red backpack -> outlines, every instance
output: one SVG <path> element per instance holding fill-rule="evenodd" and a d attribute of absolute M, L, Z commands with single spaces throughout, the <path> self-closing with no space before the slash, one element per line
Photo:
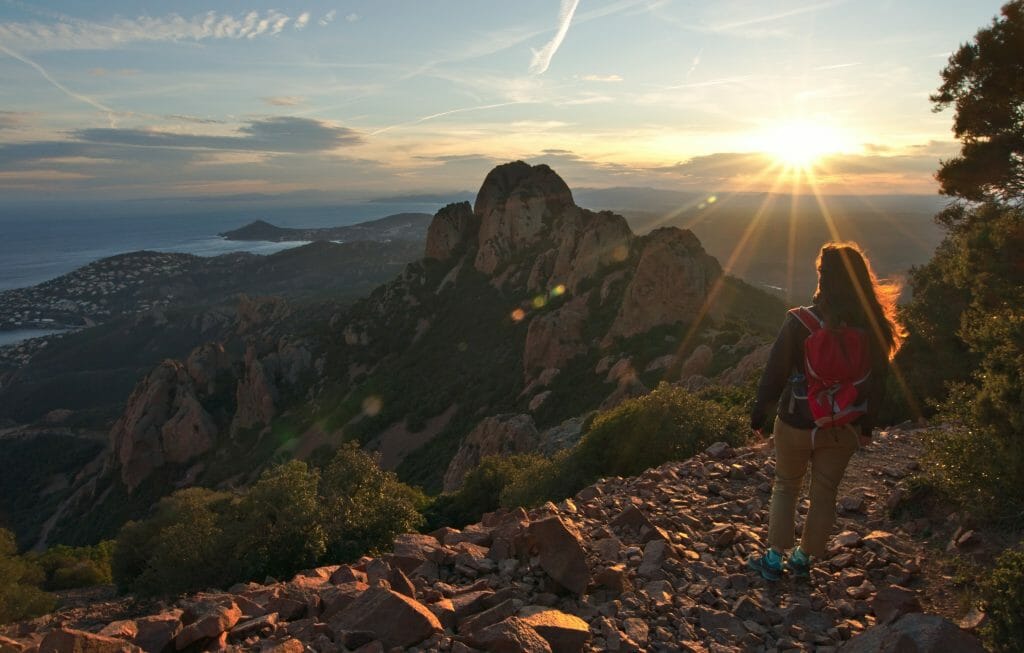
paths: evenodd
<path fill-rule="evenodd" d="M 866 401 L 856 403 L 861 394 L 860 388 L 870 376 L 871 364 L 867 335 L 864 329 L 846 326 L 827 328 L 824 322 L 808 309 L 801 307 L 788 311 L 811 332 L 804 342 L 807 400 L 811 415 L 817 427 L 831 427 L 849 424 L 865 414 L 867 407 Z"/>

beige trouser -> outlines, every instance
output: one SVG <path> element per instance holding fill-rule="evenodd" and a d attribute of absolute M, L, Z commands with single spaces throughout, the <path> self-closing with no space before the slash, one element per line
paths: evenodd
<path fill-rule="evenodd" d="M 818 429 L 812 450 L 811 431 L 793 428 L 777 418 L 774 424 L 774 437 L 776 457 L 776 477 L 771 498 L 768 543 L 779 551 L 784 551 L 794 546 L 794 530 L 795 510 L 809 462 L 811 466 L 810 506 L 802 533 L 801 547 L 808 555 L 821 557 L 825 552 L 826 544 L 834 524 L 837 490 L 849 461 L 859 444 L 856 429 L 852 426 Z"/>

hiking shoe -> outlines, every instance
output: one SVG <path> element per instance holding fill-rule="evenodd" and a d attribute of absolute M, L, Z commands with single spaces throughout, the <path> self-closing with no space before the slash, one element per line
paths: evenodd
<path fill-rule="evenodd" d="M 769 548 L 763 555 L 750 557 L 747 562 L 748 567 L 760 573 L 763 578 L 770 581 L 779 581 L 783 572 L 783 563 L 781 555 L 773 549 Z"/>
<path fill-rule="evenodd" d="M 791 553 L 786 563 L 786 567 L 789 573 L 795 578 L 809 578 L 811 562 L 809 557 L 798 545 Z"/>

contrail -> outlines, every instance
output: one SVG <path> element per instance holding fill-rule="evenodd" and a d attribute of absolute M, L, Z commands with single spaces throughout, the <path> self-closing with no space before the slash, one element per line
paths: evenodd
<path fill-rule="evenodd" d="M 115 119 L 116 111 L 110 107 L 99 102 L 89 97 L 71 90 L 52 77 L 41 65 L 0 44 L 0 50 L 15 59 L 20 61 L 33 68 L 45 79 L 58 89 L 70 97 L 102 111 L 106 113 L 112 127 L 116 127 L 116 121 Z"/>
<path fill-rule="evenodd" d="M 369 133 L 370 137 L 378 134 L 398 128 L 422 123 L 434 119 L 454 114 L 496 108 L 527 103 L 525 102 L 516 101 L 477 106 L 459 108 L 433 114 L 409 121 L 395 124 L 378 129 Z"/>
<path fill-rule="evenodd" d="M 529 69 L 532 74 L 539 75 L 544 73 L 548 68 L 554 55 L 557 51 L 566 36 L 575 12 L 579 4 L 579 0 L 562 0 L 559 15 L 559 28 L 553 39 L 539 50 L 535 51 Z"/>

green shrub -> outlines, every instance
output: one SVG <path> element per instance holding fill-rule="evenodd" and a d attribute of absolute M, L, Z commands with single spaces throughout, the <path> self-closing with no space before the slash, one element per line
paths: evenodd
<path fill-rule="evenodd" d="M 426 506 L 426 499 L 422 492 L 400 482 L 394 473 L 382 470 L 371 456 L 351 442 L 342 446 L 322 473 L 320 492 L 324 514 L 323 523 L 326 536 L 326 554 L 328 560 L 340 562 L 353 559 L 368 552 L 378 551 L 390 546 L 395 536 L 404 532 L 413 531 L 424 521 L 419 510 Z"/>
<path fill-rule="evenodd" d="M 318 492 L 319 476 L 303 462 L 292 461 L 265 471 L 254 485 L 238 502 L 233 511 L 233 518 L 224 531 L 233 552 L 231 559 L 236 568 L 232 575 L 236 578 L 261 578 L 265 576 L 283 577 L 302 569 L 314 566 L 324 553 L 326 544 L 320 512 Z"/>
<path fill-rule="evenodd" d="M 983 635 L 994 651 L 1024 651 L 1024 549 L 1011 549 L 1004 552 L 997 560 L 993 569 L 982 581 L 981 588 L 984 609 L 989 618 L 989 622 L 983 630 Z"/>
<path fill-rule="evenodd" d="M 629 476 L 669 461 L 686 459 L 717 441 L 724 441 L 734 445 L 742 444 L 747 435 L 744 392 L 709 388 L 704 393 L 705 398 L 663 382 L 649 394 L 625 401 L 618 406 L 597 416 L 588 431 L 574 448 L 561 452 L 551 459 L 536 457 L 501 492 L 501 504 L 506 507 L 536 505 L 547 500 L 558 500 L 569 496 L 603 476 Z"/>
<path fill-rule="evenodd" d="M 573 463 L 591 478 L 610 475 L 632 476 L 667 461 L 686 459 L 718 440 L 737 445 L 744 441 L 748 428 L 738 411 L 725 409 L 719 404 L 699 397 L 683 389 L 663 383 L 649 394 L 625 401 L 617 407 L 596 417 L 590 430 L 581 440 L 572 454 Z"/>
<path fill-rule="evenodd" d="M 63 545 L 56 545 L 39 554 L 31 554 L 31 559 L 44 570 L 46 577 L 44 587 L 50 590 L 72 589 L 112 583 L 111 561 L 115 544 L 112 539 L 93 546 L 81 547 L 74 547 Z"/>
<path fill-rule="evenodd" d="M 55 597 L 41 590 L 39 586 L 45 578 L 43 570 L 31 561 L 18 555 L 13 533 L 0 527 L 0 624 L 34 617 L 51 611 L 56 605 Z"/>
<path fill-rule="evenodd" d="M 200 588 L 221 586 L 229 578 L 234 566 L 229 556 L 224 530 L 234 498 L 231 494 L 200 488 L 188 488 L 161 499 L 152 518 L 139 522 L 129 522 L 121 529 L 116 542 L 112 564 L 114 580 L 121 590 L 147 595 L 178 593 Z"/>

